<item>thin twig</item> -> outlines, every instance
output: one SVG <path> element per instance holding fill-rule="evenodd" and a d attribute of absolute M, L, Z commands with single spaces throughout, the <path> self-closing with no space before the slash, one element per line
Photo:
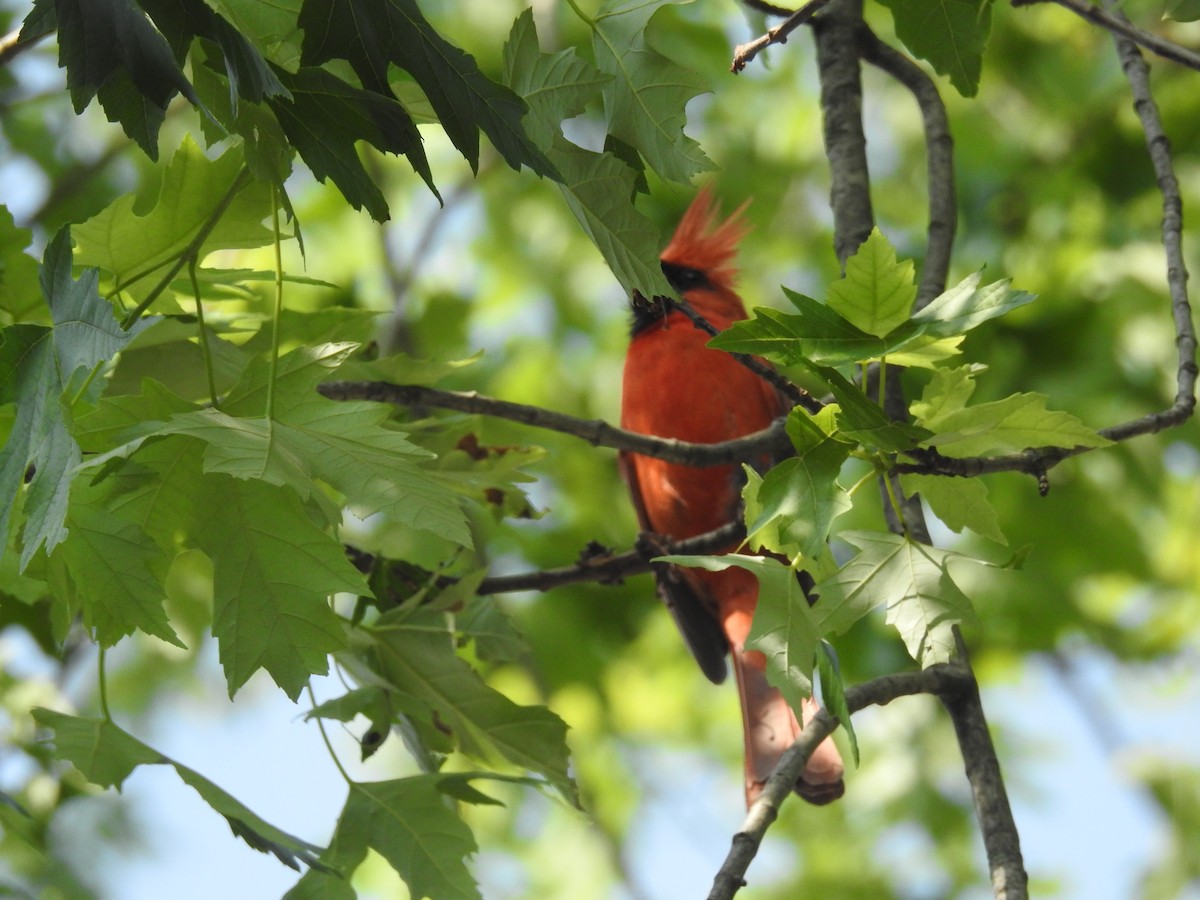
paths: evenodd
<path fill-rule="evenodd" d="M 769 383 L 795 404 L 801 406 L 812 413 L 820 412 L 824 405 L 809 393 L 792 382 L 766 363 L 748 354 L 732 353 L 730 355 L 742 365 Z M 718 330 L 701 315 L 695 311 L 687 301 L 681 299 L 674 302 L 675 307 L 687 317 L 695 327 L 714 337 L 719 334 Z"/>
<path fill-rule="evenodd" d="M 634 549 L 620 554 L 595 557 L 590 555 L 573 566 L 501 576 L 492 576 L 484 579 L 476 590 L 476 594 L 497 594 L 524 591 L 546 591 L 569 584 L 584 583 L 617 584 L 625 578 L 651 571 L 651 560 L 662 555 L 700 555 L 726 550 L 746 536 L 744 522 L 736 521 L 709 532 L 686 539 L 672 542 L 658 535 L 654 541 L 639 541 Z"/>
<path fill-rule="evenodd" d="M 1200 54 L 1131 24 L 1122 13 L 1107 11 L 1087 0 L 1011 0 L 1014 7 L 1026 6 L 1044 2 L 1053 2 L 1089 21 L 1110 31 L 1116 37 L 1122 37 L 1149 50 L 1162 57 L 1196 70 L 1200 70 Z"/>
<path fill-rule="evenodd" d="M 22 39 L 22 29 L 19 28 L 0 38 L 0 66 L 5 66 L 21 53 L 35 46 L 47 34 L 40 34 L 30 38 Z"/>
<path fill-rule="evenodd" d="M 789 15 L 787 19 L 755 40 L 736 47 L 731 67 L 731 72 L 738 73 L 764 49 L 773 44 L 784 44 L 792 31 L 811 20 L 816 13 L 830 2 L 830 0 L 810 0 L 804 6 Z M 777 8 L 771 12 L 779 13 Z"/>
<path fill-rule="evenodd" d="M 1133 40 L 1120 34 L 1114 34 L 1117 50 L 1134 99 L 1134 106 L 1144 131 L 1147 148 L 1163 200 L 1162 237 L 1166 258 L 1166 272 L 1177 351 L 1176 394 L 1170 408 L 1098 430 L 1098 434 L 1115 443 L 1182 425 L 1194 414 L 1195 406 L 1197 341 L 1187 289 L 1188 276 L 1182 248 L 1183 222 L 1182 201 L 1172 162 L 1170 146 L 1150 90 L 1148 66 Z M 1037 478 L 1041 492 L 1048 490 L 1047 472 L 1061 461 L 1096 448 L 1078 447 L 1074 448 L 1031 448 L 1018 453 L 992 457 L 948 458 L 931 449 L 909 453 L 918 462 L 896 465 L 894 472 L 970 477 L 1006 471 L 1022 472 Z M 1118 11 L 1110 16 L 1119 22 L 1122 17 Z"/>
<path fill-rule="evenodd" d="M 702 444 L 645 435 L 618 428 L 598 419 L 586 420 L 536 407 L 482 396 L 476 393 L 446 391 L 415 385 L 397 385 L 384 382 L 328 382 L 318 386 L 319 392 L 332 400 L 367 400 L 407 406 L 421 406 L 454 410 L 470 414 L 486 415 L 575 436 L 596 446 L 632 452 L 684 465 L 711 466 L 737 463 L 761 454 L 787 454 L 793 451 L 781 418 L 767 428 L 743 437 L 715 444 Z"/>
<path fill-rule="evenodd" d="M 836 729 L 839 721 L 826 710 L 821 710 L 804 728 L 790 748 L 786 751 L 758 797 L 751 806 L 740 830 L 733 838 L 731 848 L 714 881 L 707 900 L 730 900 L 745 883 L 745 874 L 756 854 L 767 829 L 777 818 L 780 806 L 788 797 L 811 755 L 822 740 Z M 973 673 L 965 666 L 957 663 L 935 665 L 921 671 L 891 674 L 849 688 L 844 692 L 847 706 L 851 714 L 871 705 L 885 705 L 900 697 L 928 693 L 943 698 L 953 698 L 977 689 Z"/>
<path fill-rule="evenodd" d="M 1162 238 L 1166 257 L 1168 285 L 1175 328 L 1178 359 L 1176 396 L 1166 415 L 1178 417 L 1178 423 L 1185 420 L 1194 412 L 1197 371 L 1196 357 L 1197 343 L 1187 291 L 1188 276 L 1182 248 L 1183 222 L 1183 204 L 1173 166 L 1169 141 L 1164 131 L 1157 107 L 1150 90 L 1148 66 L 1131 37 L 1114 35 L 1114 39 L 1123 70 L 1130 84 L 1135 109 L 1143 129 L 1148 152 L 1163 199 Z M 1115 10 L 1110 14 L 1115 21 L 1129 23 L 1122 12 Z"/>

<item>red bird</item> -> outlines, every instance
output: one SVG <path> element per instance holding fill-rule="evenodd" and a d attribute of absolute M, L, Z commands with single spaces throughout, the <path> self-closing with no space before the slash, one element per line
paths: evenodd
<path fill-rule="evenodd" d="M 766 428 L 789 407 L 777 390 L 726 353 L 705 347 L 708 337 L 667 300 L 658 297 L 654 303 L 635 302 L 633 334 L 625 363 L 621 423 L 625 430 L 700 443 L 719 443 Z M 780 757 L 801 730 L 797 718 L 783 696 L 766 682 L 764 654 L 744 649 L 758 597 L 758 580 L 750 573 L 735 566 L 720 572 L 661 566 L 655 571 L 658 590 L 705 675 L 716 684 L 726 679 L 726 653 L 730 653 L 741 700 L 745 740 L 745 783 L 747 806 L 755 800 Z M 742 474 L 739 466 L 689 467 L 627 452 L 619 458 L 642 529 L 677 540 L 715 530 L 739 517 Z M 719 331 L 748 316 L 741 299 L 733 290 L 733 256 L 746 228 L 740 218 L 744 205 L 718 226 L 711 192 L 706 187 L 697 195 L 659 259 L 667 279 L 683 299 Z M 843 794 L 843 763 L 835 745 L 827 738 L 813 755 L 794 790 L 808 801 L 823 805 Z M 806 721 L 819 708 L 811 698 L 803 706 Z"/>

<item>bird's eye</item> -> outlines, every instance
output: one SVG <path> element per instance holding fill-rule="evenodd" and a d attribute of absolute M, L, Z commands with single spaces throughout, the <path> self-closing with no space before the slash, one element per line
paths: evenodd
<path fill-rule="evenodd" d="M 681 292 L 707 287 L 709 283 L 707 277 L 703 271 L 697 269 L 664 262 L 661 266 L 665 276 L 675 290 Z"/>

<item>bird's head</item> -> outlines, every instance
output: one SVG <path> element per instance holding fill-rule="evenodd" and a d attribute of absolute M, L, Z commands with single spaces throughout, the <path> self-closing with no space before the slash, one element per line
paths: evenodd
<path fill-rule="evenodd" d="M 733 290 L 733 282 L 736 272 L 733 262 L 738 244 L 749 228 L 742 215 L 749 201 L 745 202 L 723 221 L 718 222 L 718 208 L 707 184 L 700 191 L 689 207 L 660 257 L 663 272 L 680 296 L 697 306 L 702 313 L 723 311 L 731 318 L 743 318 L 745 314 L 741 301 Z M 698 306 L 711 307 L 707 311 Z"/>

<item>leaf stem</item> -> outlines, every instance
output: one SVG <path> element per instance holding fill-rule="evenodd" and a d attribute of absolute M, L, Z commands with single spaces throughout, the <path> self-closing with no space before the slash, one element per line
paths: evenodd
<path fill-rule="evenodd" d="M 243 166 L 238 175 L 210 213 L 193 238 L 179 255 L 168 271 L 142 302 L 127 314 L 121 325 L 126 331 L 133 325 L 166 288 L 186 263 L 196 260 L 200 250 L 238 193 L 252 179 L 248 167 Z"/>
<path fill-rule="evenodd" d="M 903 531 L 905 537 L 911 539 L 908 522 L 904 514 L 903 508 L 896 494 L 892 480 L 891 473 L 885 472 L 880 476 L 880 480 L 884 485 L 890 504 Z"/>
<path fill-rule="evenodd" d="M 101 360 L 95 364 L 79 389 L 72 397 L 70 401 L 70 406 L 74 406 L 79 401 L 99 372 L 105 360 Z"/>
<path fill-rule="evenodd" d="M 283 298 L 283 277 L 281 243 L 281 230 L 277 189 L 273 181 L 271 187 L 271 195 L 273 214 L 273 231 L 275 271 L 275 291 L 272 330 L 270 366 L 265 415 L 269 423 L 273 420 L 274 408 L 275 385 L 280 344 L 280 322 Z"/>
<path fill-rule="evenodd" d="M 575 0 L 567 0 L 568 4 L 579 18 L 590 26 L 594 27 L 595 23 L 594 19 L 584 13 Z"/>
<path fill-rule="evenodd" d="M 318 715 L 315 719 L 323 741 L 332 760 L 337 769 L 343 778 L 351 786 L 354 782 L 343 766 L 332 745 L 322 720 Z M 318 705 L 310 683 L 306 689 L 314 708 Z"/>
<path fill-rule="evenodd" d="M 194 256 L 188 263 L 189 275 L 196 304 L 199 338 L 210 394 L 211 404 L 214 409 L 219 409 L 219 403 L 215 383 L 215 378 L 209 342 L 209 330 L 206 326 L 202 300 L 196 272 L 197 263 Z"/>
<path fill-rule="evenodd" d="M 99 700 L 102 714 L 105 720 L 111 722 L 112 719 L 108 703 L 106 671 L 106 648 L 100 645 L 98 653 L 98 680 Z"/>
<path fill-rule="evenodd" d="M 875 468 L 865 474 L 853 485 L 848 489 L 847 494 L 852 497 L 862 485 L 875 478 L 880 474 L 879 470 Z"/>

